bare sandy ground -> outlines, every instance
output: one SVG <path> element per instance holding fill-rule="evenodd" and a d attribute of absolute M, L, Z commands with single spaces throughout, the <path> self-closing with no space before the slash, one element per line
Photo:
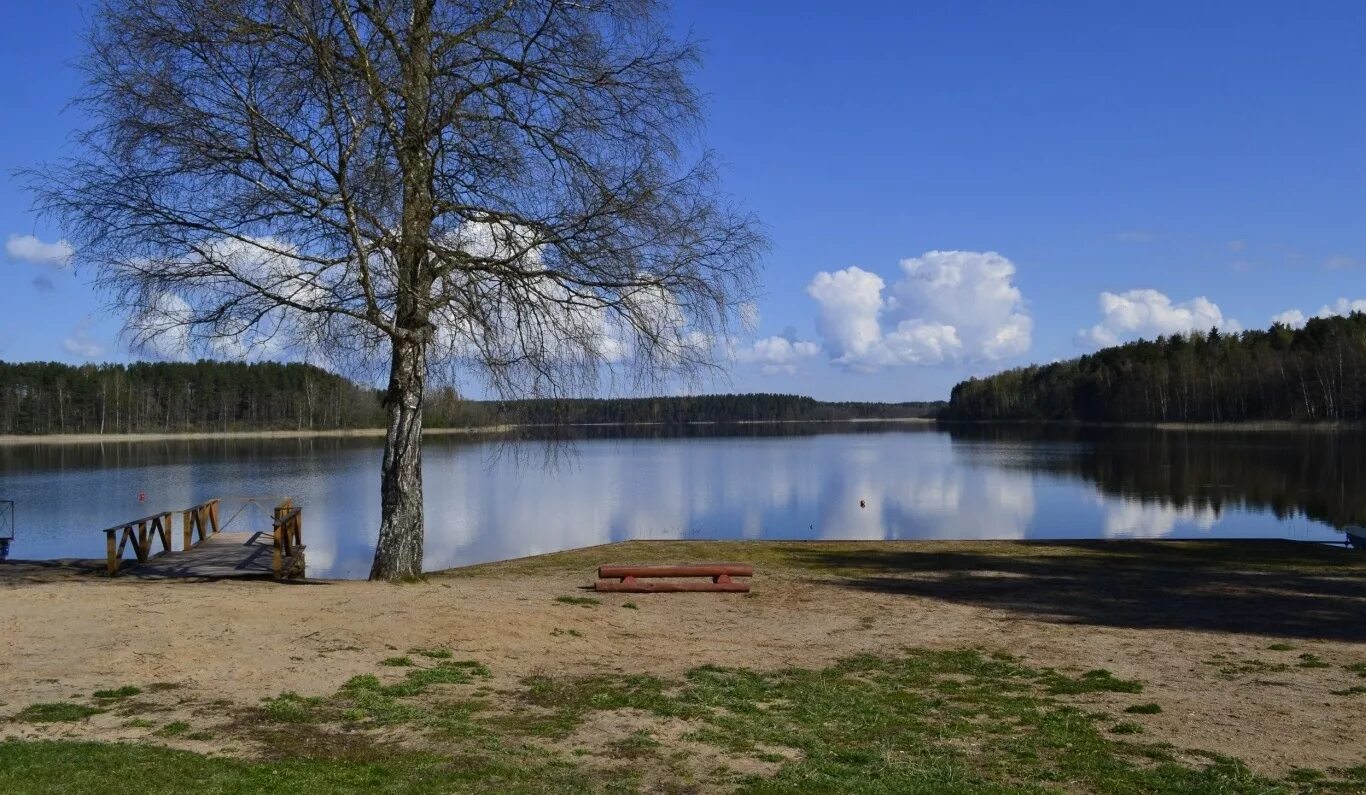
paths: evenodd
<path fill-rule="evenodd" d="M 1232 564 L 1212 564 L 1204 550 L 1154 562 L 1151 545 L 1110 545 L 1103 554 L 1078 545 L 937 544 L 787 544 L 781 561 L 764 545 L 731 544 L 729 558 L 756 560 L 759 571 L 752 596 L 702 594 L 602 595 L 602 606 L 586 608 L 555 602 L 556 597 L 583 595 L 595 561 L 718 558 L 713 547 L 631 544 L 454 572 L 414 584 L 137 581 L 24 564 L 0 565 L 0 736 L 59 736 L 118 739 L 130 736 L 112 716 L 42 727 L 3 720 L 29 704 L 64 700 L 118 685 L 169 682 L 182 685 L 163 706 L 168 720 L 187 709 L 202 717 L 205 704 L 248 706 L 286 690 L 306 695 L 330 695 L 352 675 L 375 672 L 376 660 L 411 647 L 441 647 L 491 666 L 497 683 L 511 687 L 524 675 L 612 671 L 675 674 L 704 663 L 749 667 L 820 666 L 861 651 L 892 655 L 906 647 L 1004 649 L 1032 666 L 1084 670 L 1102 667 L 1145 684 L 1143 698 L 1164 705 L 1161 715 L 1137 715 L 1149 740 L 1232 755 L 1264 774 L 1281 775 L 1292 768 L 1366 765 L 1366 697 L 1332 694 L 1366 682 L 1344 666 L 1366 660 L 1366 557 L 1338 550 L 1315 552 L 1297 569 L 1266 564 L 1282 548 Z M 1133 701 L 1103 694 L 1084 698 L 1102 710 Z M 1305 653 L 1318 656 L 1328 667 L 1299 667 Z M 1345 564 L 1319 567 L 1322 556 L 1341 555 Z M 1268 650 L 1281 642 L 1294 650 Z"/>

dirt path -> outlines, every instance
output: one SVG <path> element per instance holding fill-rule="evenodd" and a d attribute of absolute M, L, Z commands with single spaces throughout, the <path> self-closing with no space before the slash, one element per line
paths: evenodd
<path fill-rule="evenodd" d="M 177 683 L 176 700 L 190 710 L 218 700 L 245 706 L 287 690 L 306 695 L 329 695 L 351 676 L 374 671 L 376 660 L 413 647 L 441 647 L 488 665 L 499 682 L 510 684 L 529 674 L 609 671 L 675 674 L 704 663 L 750 667 L 817 666 L 861 652 L 893 654 L 906 647 L 1003 649 L 1032 666 L 1084 670 L 1102 667 L 1145 684 L 1144 698 L 1163 705 L 1162 714 L 1139 716 L 1148 739 L 1235 756 L 1258 771 L 1279 776 L 1292 768 L 1366 765 L 1366 747 L 1342 740 L 1366 735 L 1366 695 L 1334 695 L 1366 681 L 1346 666 L 1366 662 L 1366 644 L 1354 629 L 1338 626 L 1338 612 L 1366 616 L 1362 567 L 1268 570 L 1261 560 L 1216 567 L 1181 561 L 1154 562 L 1070 554 L 1076 547 L 908 545 L 726 547 L 731 557 L 757 559 L 760 572 L 753 595 L 604 595 L 597 606 L 562 604 L 556 597 L 584 595 L 592 570 L 588 560 L 716 557 L 712 549 L 640 545 L 492 566 L 403 586 L 335 581 L 288 585 L 265 582 L 142 582 L 9 563 L 0 570 L 0 736 L 123 736 L 112 720 L 45 728 L 2 720 L 29 704 L 61 701 L 124 684 Z M 811 555 L 844 555 L 842 568 L 830 559 L 816 567 Z M 1316 624 L 1295 624 L 1290 617 L 1308 608 Z M 871 555 L 916 555 L 914 564 L 875 558 Z M 1110 585 L 1087 594 L 1098 576 Z M 1091 696 L 1102 709 L 1112 696 Z"/>

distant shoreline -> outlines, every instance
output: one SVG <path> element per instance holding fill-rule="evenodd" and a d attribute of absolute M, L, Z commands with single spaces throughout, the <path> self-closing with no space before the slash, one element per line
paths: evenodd
<path fill-rule="evenodd" d="M 1221 422 L 1098 422 L 1074 420 L 1010 420 L 1006 419 L 990 420 L 938 419 L 936 423 L 944 425 L 1034 425 L 1088 428 L 1111 428 L 1146 429 L 1170 431 L 1245 432 L 1325 431 L 1345 431 L 1366 429 L 1366 422 L 1323 422 L 1307 423 L 1279 420 L 1273 421 Z"/>
<path fill-rule="evenodd" d="M 278 430 L 211 432 L 90 434 L 0 435 L 0 447 L 15 446 L 174 441 L 247 440 L 333 438 L 383 438 L 388 430 L 382 427 L 326 430 Z M 583 423 L 563 425 L 508 424 L 457 428 L 424 428 L 424 436 L 468 435 L 502 433 L 522 428 L 567 427 L 650 427 L 667 424 L 655 422 L 630 423 Z M 892 423 L 936 423 L 933 418 L 855 418 L 834 420 L 765 420 L 705 421 L 682 423 L 688 425 L 820 424 L 885 422 Z"/>
<path fill-rule="evenodd" d="M 355 428 L 357 429 L 207 432 L 162 433 L 6 435 L 0 435 L 0 446 L 45 445 L 95 443 L 174 441 L 272 439 L 333 438 L 383 438 L 388 430 L 384 428 Z M 466 428 L 424 428 L 424 435 L 448 435 L 502 432 L 516 427 L 508 425 L 497 425 Z"/>

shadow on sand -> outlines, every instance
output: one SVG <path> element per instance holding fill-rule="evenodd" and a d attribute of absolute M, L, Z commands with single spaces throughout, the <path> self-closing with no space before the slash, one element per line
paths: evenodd
<path fill-rule="evenodd" d="M 794 553 L 804 565 L 839 573 L 841 587 L 918 597 L 1010 611 L 1046 621 L 1144 629 L 1155 628 L 1270 635 L 1366 642 L 1366 554 L 1333 547 L 1296 542 L 1221 541 L 1175 542 L 1116 541 L 1071 543 L 1023 543 L 1007 554 L 975 551 L 917 551 L 904 548 L 839 550 L 815 549 Z"/>

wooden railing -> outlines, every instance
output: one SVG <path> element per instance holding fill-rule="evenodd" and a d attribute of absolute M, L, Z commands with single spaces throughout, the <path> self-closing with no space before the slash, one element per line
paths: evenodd
<path fill-rule="evenodd" d="M 202 542 L 207 538 L 220 532 L 219 519 L 219 510 L 220 502 L 217 498 L 183 511 L 183 549 L 187 550 Z M 196 542 L 193 537 L 197 533 L 198 537 Z"/>
<path fill-rule="evenodd" d="M 164 512 L 139 519 L 106 529 L 107 568 L 110 576 L 117 575 L 122 563 L 122 559 L 126 548 L 131 540 L 138 563 L 145 563 L 152 558 L 171 551 L 172 512 Z M 160 540 L 161 551 L 152 555 L 152 542 Z"/>
<path fill-rule="evenodd" d="M 273 546 L 272 569 L 276 578 L 292 577 L 302 573 L 304 567 L 301 508 L 295 507 L 290 499 L 286 499 L 274 508 L 273 517 Z"/>
<path fill-rule="evenodd" d="M 116 576 L 122 567 L 125 551 L 131 543 L 137 562 L 141 564 L 161 555 L 173 551 L 172 540 L 174 512 L 168 511 L 121 524 L 105 530 L 106 538 L 107 570 L 110 576 Z M 219 522 L 219 500 L 215 499 L 180 512 L 182 517 L 183 549 L 187 550 L 220 531 Z M 153 553 L 153 542 L 159 542 L 160 550 Z M 198 540 L 193 539 L 197 532 Z"/>

